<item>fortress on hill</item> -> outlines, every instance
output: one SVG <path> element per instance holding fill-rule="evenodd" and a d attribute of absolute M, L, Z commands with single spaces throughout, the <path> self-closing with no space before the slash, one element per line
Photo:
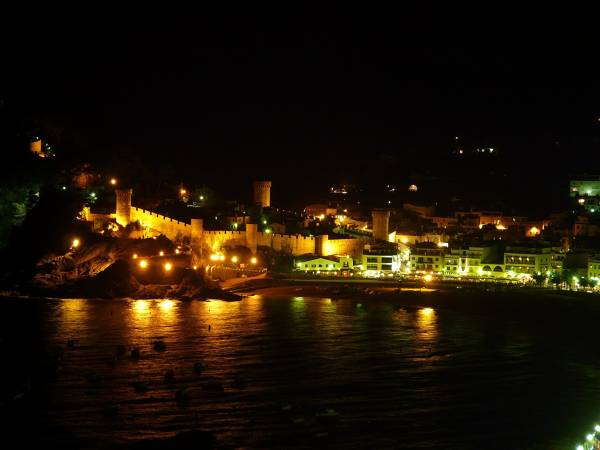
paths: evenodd
<path fill-rule="evenodd" d="M 116 208 L 114 214 L 94 214 L 86 207 L 83 214 L 86 221 L 113 220 L 122 227 L 137 222 L 143 227 L 162 234 L 175 243 L 183 243 L 191 245 L 193 261 L 200 263 L 210 255 L 226 247 L 241 246 L 248 248 L 255 255 L 258 247 L 267 247 L 275 251 L 289 254 L 295 256 L 310 254 L 321 256 L 340 255 L 360 256 L 366 241 L 365 238 L 354 238 L 330 239 L 328 235 L 306 236 L 295 234 L 280 234 L 268 232 L 259 232 L 257 224 L 247 223 L 244 230 L 237 231 L 227 230 L 205 230 L 202 218 L 192 218 L 189 224 L 132 205 L 132 189 L 116 189 Z M 258 181 L 253 183 L 254 193 L 254 203 L 263 207 L 270 207 L 270 181 Z M 387 224 L 390 212 L 374 213 L 377 216 L 377 236 L 387 237 Z"/>

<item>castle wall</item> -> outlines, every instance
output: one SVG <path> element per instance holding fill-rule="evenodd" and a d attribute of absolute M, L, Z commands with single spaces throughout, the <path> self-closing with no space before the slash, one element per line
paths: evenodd
<path fill-rule="evenodd" d="M 137 221 L 142 225 L 158 232 L 175 242 L 189 242 L 193 248 L 193 258 L 195 263 L 226 246 L 243 246 L 249 248 L 254 254 L 258 246 L 269 247 L 276 251 L 290 254 L 295 256 L 307 254 L 320 254 L 324 255 L 345 254 L 356 256 L 361 253 L 364 243 L 362 239 L 335 239 L 329 240 L 327 236 L 321 236 L 317 238 L 309 236 L 258 232 L 255 224 L 247 224 L 247 231 L 234 231 L 230 230 L 216 231 L 208 231 L 203 229 L 203 221 L 199 219 L 192 219 L 191 225 L 144 209 L 131 206 L 129 216 L 131 222 Z M 87 208 L 83 212 L 85 219 L 91 221 L 101 219 Z M 119 218 L 119 213 L 108 215 L 112 218 Z M 106 215 L 102 215 L 102 219 L 107 219 Z"/>
<path fill-rule="evenodd" d="M 323 252 L 323 256 L 334 255 L 348 255 L 357 258 L 362 254 L 364 245 L 367 239 L 359 239 L 329 239 L 324 245 Z"/>
<path fill-rule="evenodd" d="M 206 255 L 216 252 L 221 248 L 227 246 L 246 246 L 246 231 L 207 231 L 205 230 L 202 235 L 203 252 L 206 251 Z"/>
<path fill-rule="evenodd" d="M 191 225 L 187 224 L 141 208 L 131 207 L 131 221 L 139 221 L 141 225 L 146 226 L 161 233 L 171 240 L 175 242 L 189 241 L 191 234 Z"/>

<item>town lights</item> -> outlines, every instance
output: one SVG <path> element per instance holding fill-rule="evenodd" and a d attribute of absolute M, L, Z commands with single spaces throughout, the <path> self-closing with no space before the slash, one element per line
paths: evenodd
<path fill-rule="evenodd" d="M 267 234 L 271 233 L 271 229 L 267 228 L 266 230 L 265 228 L 265 233 L 267 233 Z"/>
<path fill-rule="evenodd" d="M 132 256 L 133 259 L 137 259 L 138 257 L 138 256 L 135 252 Z"/>
<path fill-rule="evenodd" d="M 193 268 L 193 270 L 197 270 L 197 265 L 194 265 Z"/>
<path fill-rule="evenodd" d="M 218 255 L 216 254 L 211 254 L 210 256 L 210 260 L 213 261 L 219 260 L 218 259 Z"/>
<path fill-rule="evenodd" d="M 237 256 L 233 256 L 231 259 L 231 260 L 233 263 L 237 263 L 238 262 L 238 258 Z"/>
<path fill-rule="evenodd" d="M 169 262 L 168 262 L 164 264 L 164 270 L 167 272 L 171 271 L 172 268 L 172 264 Z"/>
<path fill-rule="evenodd" d="M 148 264 L 148 261 L 144 259 L 142 259 L 141 261 L 140 259 L 139 266 L 142 270 L 143 269 L 147 268 Z"/>
<path fill-rule="evenodd" d="M 199 196 L 200 201 L 204 201 L 204 196 L 202 195 Z"/>
<path fill-rule="evenodd" d="M 115 178 L 111 178 L 110 180 L 110 184 L 113 185 L 113 186 L 117 184 L 117 180 Z"/>
<path fill-rule="evenodd" d="M 77 248 L 80 244 L 80 240 L 77 238 L 73 239 L 72 242 L 71 247 L 73 248 Z"/>
<path fill-rule="evenodd" d="M 182 188 L 181 190 L 180 188 L 180 193 L 181 195 L 185 195 L 187 192 L 187 190 Z"/>
<path fill-rule="evenodd" d="M 162 251 L 159 251 L 159 256 L 164 256 L 164 251 L 160 250 Z"/>
<path fill-rule="evenodd" d="M 425 282 L 430 282 L 432 279 L 432 275 L 430 274 L 426 274 L 423 278 Z"/>
<path fill-rule="evenodd" d="M 219 259 L 220 261 L 224 261 L 225 260 L 225 256 L 221 254 L 220 256 L 219 254 Z"/>
<path fill-rule="evenodd" d="M 256 257 L 252 257 L 251 259 L 251 263 L 255 265 L 256 263 L 257 265 L 257 259 Z"/>
<path fill-rule="evenodd" d="M 175 251 L 176 254 L 179 254 L 180 252 L 179 248 L 178 250 L 177 248 Z"/>

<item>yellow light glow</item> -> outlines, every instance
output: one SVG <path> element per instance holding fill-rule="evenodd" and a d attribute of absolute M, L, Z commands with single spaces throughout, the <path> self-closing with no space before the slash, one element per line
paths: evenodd
<path fill-rule="evenodd" d="M 175 251 L 176 254 L 179 254 L 180 252 L 179 248 L 178 250 L 177 248 Z"/>
<path fill-rule="evenodd" d="M 218 255 L 215 254 L 211 254 L 210 256 L 210 260 L 212 261 L 216 261 L 218 259 Z"/>
<path fill-rule="evenodd" d="M 426 274 L 423 278 L 425 282 L 430 282 L 432 279 L 432 275 L 428 274 Z"/>
<path fill-rule="evenodd" d="M 169 262 L 168 262 L 164 264 L 164 270 L 168 272 L 169 271 L 172 269 L 172 264 Z"/>
<path fill-rule="evenodd" d="M 496 229 L 499 230 L 506 230 L 507 228 L 507 227 L 501 224 L 497 224 L 499 225 L 496 225 Z"/>
<path fill-rule="evenodd" d="M 237 256 L 233 256 L 231 259 L 231 260 L 233 263 L 237 263 L 238 262 L 238 258 Z"/>
<path fill-rule="evenodd" d="M 257 264 L 257 259 L 256 257 L 252 257 L 251 259 L 251 263 L 253 264 Z"/>
<path fill-rule="evenodd" d="M 180 189 L 180 193 L 181 195 L 185 195 L 187 193 L 186 189 Z"/>
<path fill-rule="evenodd" d="M 146 300 L 137 300 L 134 302 L 134 306 L 135 310 L 140 311 L 138 312 L 147 311 L 149 308 L 149 302 Z"/>
<path fill-rule="evenodd" d="M 110 180 L 110 184 L 112 185 L 116 185 L 117 184 L 117 180 L 115 178 L 111 178 Z"/>
<path fill-rule="evenodd" d="M 77 248 L 80 244 L 80 240 L 76 238 L 72 240 L 72 246 L 73 248 Z"/>
<path fill-rule="evenodd" d="M 408 242 L 408 238 L 404 236 L 402 237 L 400 238 L 402 239 L 400 239 L 403 244 L 409 243 Z"/>
<path fill-rule="evenodd" d="M 199 198 L 202 202 L 204 200 L 204 196 L 202 195 L 201 194 Z"/>
<path fill-rule="evenodd" d="M 434 313 L 434 309 L 429 307 L 428 307 L 420 310 L 420 313 L 427 316 L 432 315 Z"/>
<path fill-rule="evenodd" d="M 225 256 L 223 255 L 219 255 L 219 260 L 223 261 L 225 260 Z"/>
<path fill-rule="evenodd" d="M 145 269 L 148 265 L 148 261 L 144 259 L 142 259 L 139 263 L 139 267 L 143 269 Z"/>
<path fill-rule="evenodd" d="M 323 220 L 325 217 L 324 213 L 323 215 L 322 213 L 319 217 L 320 220 Z"/>
<path fill-rule="evenodd" d="M 164 251 L 160 251 L 159 254 L 159 256 L 164 256 Z"/>
<path fill-rule="evenodd" d="M 133 259 L 137 259 L 138 257 L 138 256 L 135 252 L 132 256 Z"/>
<path fill-rule="evenodd" d="M 197 266 L 195 264 L 193 267 L 193 270 L 197 270 Z"/>
<path fill-rule="evenodd" d="M 578 202 L 581 206 L 582 205 L 585 203 L 585 199 L 581 198 L 579 200 L 578 198 Z"/>
<path fill-rule="evenodd" d="M 530 235 L 535 236 L 540 234 L 540 229 L 534 226 L 530 228 L 529 233 Z"/>
<path fill-rule="evenodd" d="M 174 304 L 174 302 L 173 301 L 169 299 L 165 299 L 160 302 L 160 308 L 163 310 L 169 310 L 173 308 Z"/>

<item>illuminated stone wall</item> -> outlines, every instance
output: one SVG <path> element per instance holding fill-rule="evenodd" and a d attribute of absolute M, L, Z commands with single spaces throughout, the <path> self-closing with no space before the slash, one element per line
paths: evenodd
<path fill-rule="evenodd" d="M 137 221 L 142 225 L 157 231 L 164 235 L 171 240 L 175 242 L 189 241 L 191 234 L 191 225 L 140 208 L 131 207 L 131 221 L 133 222 Z"/>
<path fill-rule="evenodd" d="M 357 258 L 362 254 L 365 242 L 368 242 L 368 239 L 358 238 L 356 239 L 331 239 L 327 240 L 324 250 L 324 255 L 348 255 Z"/>

